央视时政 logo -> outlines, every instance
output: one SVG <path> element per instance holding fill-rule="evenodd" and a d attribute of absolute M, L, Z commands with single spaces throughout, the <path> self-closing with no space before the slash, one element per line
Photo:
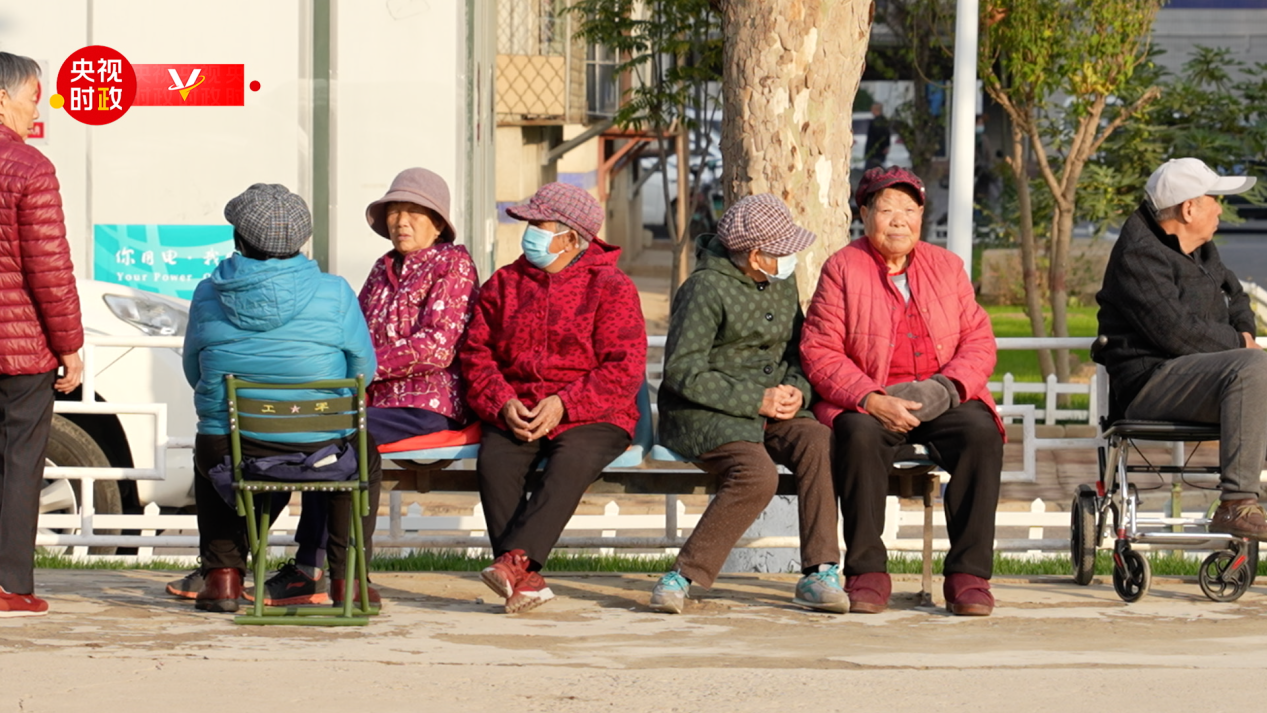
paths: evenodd
<path fill-rule="evenodd" d="M 245 65 L 238 64 L 132 64 L 120 53 L 109 47 L 95 45 L 79 49 L 64 61 L 57 75 L 56 93 L 50 96 L 49 103 L 54 109 L 65 109 L 70 116 L 85 124 L 102 125 L 117 120 L 133 106 L 245 106 Z M 254 92 L 261 88 L 259 81 L 252 81 L 249 88 Z"/>
<path fill-rule="evenodd" d="M 79 49 L 64 61 L 56 77 L 56 94 L 50 97 L 50 104 L 55 108 L 64 108 L 70 116 L 83 123 L 91 125 L 104 125 L 121 118 L 133 104 L 137 89 L 137 81 L 134 68 L 122 54 L 108 47 L 95 45 Z"/>

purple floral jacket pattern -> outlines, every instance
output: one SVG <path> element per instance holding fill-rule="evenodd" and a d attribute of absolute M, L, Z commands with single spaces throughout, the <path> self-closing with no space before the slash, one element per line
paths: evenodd
<path fill-rule="evenodd" d="M 374 265 L 359 295 L 360 304 L 367 321 L 378 361 L 375 379 L 368 387 L 369 405 L 376 407 L 409 407 L 426 409 L 465 423 L 469 420 L 469 412 L 465 404 L 460 369 L 455 357 L 478 297 L 479 285 L 474 262 L 464 247 L 450 243 L 441 243 L 402 257 L 394 251 L 389 252 Z"/>

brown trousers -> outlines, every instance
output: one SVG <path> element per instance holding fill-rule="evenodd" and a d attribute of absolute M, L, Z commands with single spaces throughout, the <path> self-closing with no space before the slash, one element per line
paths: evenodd
<path fill-rule="evenodd" d="M 701 455 L 700 466 L 718 479 L 718 491 L 677 557 L 677 569 L 695 584 L 710 588 L 731 550 L 776 494 L 779 478 L 776 464 L 788 467 L 794 474 L 797 487 L 802 564 L 804 568 L 841 561 L 836 532 L 837 512 L 832 476 L 832 430 L 811 418 L 798 418 L 785 421 L 770 421 L 766 427 L 764 443 L 734 441 Z"/>

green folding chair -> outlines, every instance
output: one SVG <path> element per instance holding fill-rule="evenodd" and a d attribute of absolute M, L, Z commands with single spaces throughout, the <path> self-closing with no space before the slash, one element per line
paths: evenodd
<path fill-rule="evenodd" d="M 238 514 L 245 517 L 256 591 L 252 613 L 236 617 L 234 623 L 256 625 L 275 624 L 330 626 L 367 625 L 369 616 L 378 614 L 379 609 L 369 605 L 368 568 L 365 553 L 362 517 L 369 515 L 369 501 L 365 378 L 360 374 L 354 379 L 335 379 L 293 384 L 249 382 L 227 374 L 231 453 Z M 271 498 L 255 499 L 258 494 L 293 491 L 350 492 L 352 513 L 346 564 L 347 573 L 356 572 L 356 577 L 346 576 L 342 607 L 306 606 L 269 607 L 264 605 L 263 586 L 266 574 Z M 342 481 L 247 480 L 244 476 L 241 441 L 241 431 L 260 434 L 263 441 L 268 434 L 354 430 L 359 478 Z M 352 395 L 312 400 L 267 400 L 239 396 L 242 389 L 351 391 Z M 359 587 L 360 605 L 354 603 L 355 587 Z"/>

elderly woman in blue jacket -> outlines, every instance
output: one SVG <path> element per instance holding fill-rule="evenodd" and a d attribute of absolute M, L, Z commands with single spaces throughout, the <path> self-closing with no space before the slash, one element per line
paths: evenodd
<path fill-rule="evenodd" d="M 245 522 L 214 488 L 207 474 L 229 454 L 229 431 L 225 374 L 232 374 L 251 381 L 290 383 L 375 374 L 375 352 L 355 293 L 343 278 L 322 273 L 315 262 L 298 252 L 311 235 L 311 218 L 304 200 L 280 185 L 256 184 L 227 204 L 224 217 L 233 225 L 237 252 L 219 264 L 211 277 L 201 282 L 194 293 L 183 355 L 186 377 L 194 389 L 198 421 L 195 445 L 196 494 L 203 583 L 195 598 L 198 610 L 236 612 L 246 566 Z M 311 453 L 327 445 L 344 441 L 348 433 L 270 434 L 269 442 L 243 437 L 243 456 L 258 457 L 298 452 Z M 331 589 L 341 593 L 351 515 L 346 493 L 333 501 L 329 516 L 329 557 Z M 371 447 L 371 515 L 365 520 L 366 550 L 370 546 L 381 481 L 381 460 Z M 321 398 L 319 393 L 291 392 L 293 398 Z"/>

